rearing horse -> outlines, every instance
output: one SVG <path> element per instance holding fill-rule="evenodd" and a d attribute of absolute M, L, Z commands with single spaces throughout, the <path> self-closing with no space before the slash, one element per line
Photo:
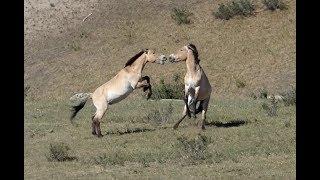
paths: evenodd
<path fill-rule="evenodd" d="M 183 117 L 175 124 L 173 128 L 176 129 L 184 118 L 188 115 L 189 119 L 191 116 L 189 107 L 191 107 L 194 119 L 197 113 L 202 112 L 202 117 L 198 124 L 199 128 L 205 129 L 205 124 L 206 114 L 212 90 L 212 88 L 206 75 L 201 67 L 199 63 L 200 61 L 198 57 L 198 52 L 194 44 L 189 44 L 181 48 L 175 54 L 171 54 L 169 57 L 170 62 L 174 62 L 185 61 L 187 68 L 187 72 L 184 78 L 185 87 L 185 91 L 184 100 L 185 104 L 183 112 Z M 196 108 L 197 102 L 200 102 L 199 106 L 200 107 Z"/>
<path fill-rule="evenodd" d="M 149 89 L 148 98 L 150 97 L 151 93 L 151 89 L 150 80 L 148 76 L 142 77 L 142 71 L 147 62 L 155 63 L 164 64 L 165 59 L 164 55 L 159 56 L 155 54 L 155 51 L 146 49 L 141 51 L 130 59 L 128 60 L 123 69 L 120 70 L 117 75 L 107 82 L 99 87 L 92 93 L 79 93 L 71 97 L 70 100 L 77 100 L 78 102 L 72 106 L 71 110 L 72 112 L 70 120 L 72 121 L 76 115 L 84 106 L 87 100 L 91 98 L 96 109 L 96 111 L 92 118 L 92 134 L 102 138 L 100 123 L 109 105 L 116 103 L 124 99 L 132 92 L 136 89 L 141 88 L 145 91 Z"/>

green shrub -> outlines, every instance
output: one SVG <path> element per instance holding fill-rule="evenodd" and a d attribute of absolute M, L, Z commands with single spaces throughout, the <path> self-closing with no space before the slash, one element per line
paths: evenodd
<path fill-rule="evenodd" d="M 188 138 L 184 136 L 181 136 L 177 138 L 178 142 L 178 147 L 180 147 L 181 151 L 181 157 L 189 162 L 189 163 L 194 164 L 205 160 L 211 157 L 211 154 L 207 151 L 207 147 L 209 143 L 209 139 L 204 135 L 198 134 L 196 137 L 192 138 Z"/>
<path fill-rule="evenodd" d="M 262 2 L 267 8 L 268 9 L 272 11 L 276 10 L 277 9 L 283 10 L 287 9 L 287 5 L 281 0 L 262 0 Z"/>
<path fill-rule="evenodd" d="M 215 12 L 213 12 L 213 14 L 216 18 L 221 19 L 228 20 L 235 16 L 239 15 L 240 16 L 248 16 L 253 15 L 255 8 L 254 4 L 249 0 L 235 0 L 225 4 L 220 4 L 217 11 Z"/>
<path fill-rule="evenodd" d="M 159 84 L 154 85 L 152 89 L 152 94 L 150 98 L 153 99 L 181 99 L 183 98 L 184 90 L 184 84 L 183 84 L 178 80 L 180 80 L 180 76 L 178 75 L 174 75 L 173 78 L 174 83 L 166 83 L 162 78 L 159 83 Z"/>
<path fill-rule="evenodd" d="M 184 9 L 174 8 L 172 10 L 172 16 L 171 14 L 172 19 L 174 19 L 177 23 L 178 25 L 185 24 L 190 24 L 191 22 L 189 18 L 192 14 L 192 13 Z"/>
<path fill-rule="evenodd" d="M 49 147 L 49 154 L 47 156 L 48 161 L 69 161 L 77 159 L 75 158 L 77 157 L 70 156 L 68 153 L 68 152 L 70 149 L 70 147 L 66 144 L 62 142 L 58 143 L 51 143 Z"/>

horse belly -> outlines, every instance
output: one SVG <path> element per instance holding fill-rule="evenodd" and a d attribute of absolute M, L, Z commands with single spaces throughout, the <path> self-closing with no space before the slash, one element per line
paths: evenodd
<path fill-rule="evenodd" d="M 121 90 L 117 90 L 109 91 L 108 94 L 107 100 L 108 104 L 113 104 L 118 102 L 126 98 L 133 90 L 132 86 L 128 83 L 125 87 L 125 88 Z"/>

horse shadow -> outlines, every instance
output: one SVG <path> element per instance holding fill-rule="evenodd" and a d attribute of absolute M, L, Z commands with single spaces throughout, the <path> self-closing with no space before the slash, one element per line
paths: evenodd
<path fill-rule="evenodd" d="M 205 122 L 205 125 L 208 126 L 212 126 L 225 128 L 236 127 L 244 125 L 248 123 L 248 121 L 241 119 L 234 119 L 236 120 L 232 120 L 227 122 L 215 121 L 209 122 Z"/>
<path fill-rule="evenodd" d="M 122 135 L 134 133 L 140 133 L 154 131 L 157 129 L 145 128 L 129 128 L 131 129 L 127 129 L 124 131 L 120 131 L 112 132 L 108 131 L 108 132 L 104 134 L 106 135 Z"/>
<path fill-rule="evenodd" d="M 205 125 L 211 127 L 219 127 L 225 128 L 236 127 L 244 125 L 248 123 L 248 121 L 241 119 L 236 119 L 227 122 L 215 121 L 209 122 L 205 122 Z M 105 135 L 122 135 L 136 133 L 141 133 L 155 131 L 161 129 L 166 129 L 171 128 L 171 126 L 169 127 L 151 128 L 131 128 L 124 130 L 126 131 L 121 131 L 111 132 L 109 131 L 104 134 Z"/>

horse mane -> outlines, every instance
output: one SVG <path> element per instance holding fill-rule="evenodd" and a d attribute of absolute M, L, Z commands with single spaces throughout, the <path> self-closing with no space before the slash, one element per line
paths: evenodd
<path fill-rule="evenodd" d="M 200 61 L 198 51 L 195 45 L 190 43 L 190 45 L 189 43 L 187 47 L 192 51 L 192 52 L 194 56 L 196 63 L 199 63 Z"/>
<path fill-rule="evenodd" d="M 144 50 L 142 50 L 127 61 L 124 67 L 126 67 L 130 65 L 134 62 L 135 62 L 135 60 L 139 58 L 143 53 L 147 52 L 148 49 Z"/>

